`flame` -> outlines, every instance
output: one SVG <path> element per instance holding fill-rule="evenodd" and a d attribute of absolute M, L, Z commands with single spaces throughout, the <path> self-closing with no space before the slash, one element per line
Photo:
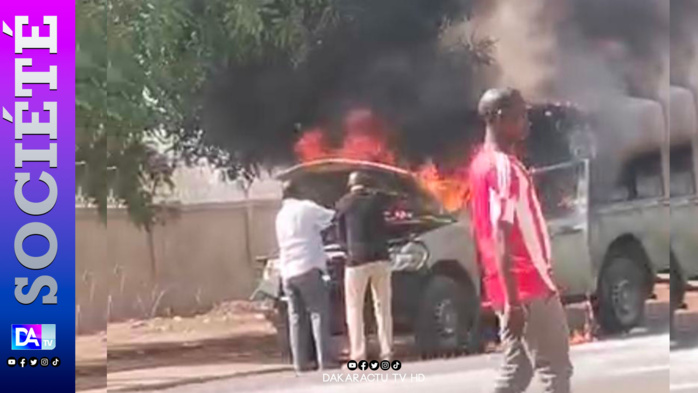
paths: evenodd
<path fill-rule="evenodd" d="M 388 147 L 388 131 L 374 115 L 370 110 L 361 109 L 348 112 L 343 124 L 345 135 L 341 148 L 332 148 L 323 129 L 315 128 L 305 132 L 295 146 L 295 153 L 301 162 L 305 162 L 329 158 L 342 158 L 375 162 L 390 165 L 397 165 L 396 155 Z"/>
<path fill-rule="evenodd" d="M 589 342 L 589 341 L 584 333 L 584 332 L 578 330 L 573 332 L 570 338 L 570 345 L 577 345 Z"/>
<path fill-rule="evenodd" d="M 416 173 L 417 177 L 424 187 L 437 197 L 447 210 L 452 211 L 456 211 L 462 209 L 468 201 L 469 193 L 466 165 L 461 166 L 452 174 L 447 175 L 439 171 L 433 163 L 427 163 L 420 168 Z"/>
<path fill-rule="evenodd" d="M 338 152 L 339 157 L 360 160 L 375 162 L 390 165 L 397 165 L 396 156 L 388 147 L 388 139 L 389 131 L 375 115 L 369 110 L 362 109 L 349 112 L 344 122 L 344 127 L 346 136 L 343 142 L 343 146 Z"/>
<path fill-rule="evenodd" d="M 298 142 L 296 143 L 294 151 L 301 162 L 306 162 L 331 157 L 331 152 L 328 146 L 325 135 L 321 129 L 315 129 L 305 132 Z"/>
<path fill-rule="evenodd" d="M 570 338 L 570 345 L 577 345 L 594 341 L 595 337 L 596 320 L 594 315 L 593 308 L 592 300 L 588 297 L 584 304 L 585 308 L 585 320 L 583 328 L 573 332 Z"/>
<path fill-rule="evenodd" d="M 301 163 L 328 158 L 342 158 L 374 162 L 398 167 L 398 157 L 394 151 L 389 148 L 390 144 L 389 136 L 392 135 L 389 128 L 371 111 L 367 109 L 349 111 L 343 122 L 344 139 L 340 148 L 332 148 L 324 130 L 320 128 L 310 129 L 304 133 L 295 145 L 295 152 Z M 462 164 L 454 171 L 447 173 L 440 171 L 434 163 L 429 162 L 416 168 L 404 168 L 412 171 L 417 179 L 425 189 L 432 193 L 448 211 L 457 211 L 464 207 L 468 199 L 467 166 Z"/>

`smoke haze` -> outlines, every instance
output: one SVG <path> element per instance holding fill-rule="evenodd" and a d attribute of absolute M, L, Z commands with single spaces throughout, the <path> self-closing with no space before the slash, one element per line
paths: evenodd
<path fill-rule="evenodd" d="M 479 33 L 493 36 L 497 40 L 496 57 L 499 73 L 498 84 L 515 85 L 533 99 L 558 99 L 591 102 L 590 97 L 621 94 L 654 99 L 660 97 L 662 87 L 668 85 L 669 2 L 664 0 L 498 0 L 479 2 L 474 24 Z"/>
<path fill-rule="evenodd" d="M 698 1 L 692 0 L 671 0 L 671 84 L 686 87 L 698 85 L 698 55 L 697 51 L 698 39 Z"/>

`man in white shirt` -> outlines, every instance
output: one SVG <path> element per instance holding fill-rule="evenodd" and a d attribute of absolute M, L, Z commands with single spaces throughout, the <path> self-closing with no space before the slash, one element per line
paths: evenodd
<path fill-rule="evenodd" d="M 322 241 L 322 231 L 330 226 L 335 215 L 334 211 L 325 208 L 309 200 L 303 200 L 295 184 L 288 182 L 283 185 L 283 203 L 276 219 L 276 232 L 280 253 L 280 270 L 284 291 L 288 299 L 289 331 L 294 367 L 297 372 L 307 371 L 309 343 L 306 341 L 309 336 L 307 319 L 309 314 L 315 344 L 318 369 L 323 370 L 337 367 L 334 351 L 331 347 L 330 326 L 329 292 L 323 279 L 323 274 L 327 269 L 327 260 Z"/>

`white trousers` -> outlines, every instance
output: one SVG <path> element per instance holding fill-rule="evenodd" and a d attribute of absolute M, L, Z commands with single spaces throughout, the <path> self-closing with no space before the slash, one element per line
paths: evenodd
<path fill-rule="evenodd" d="M 391 306 L 391 272 L 389 262 L 381 261 L 354 267 L 346 267 L 345 272 L 345 298 L 347 323 L 350 345 L 350 359 L 357 361 L 366 360 L 366 351 L 364 317 L 364 302 L 366 290 L 369 283 L 371 287 L 381 352 L 381 359 L 391 359 L 393 346 L 393 324 Z"/>

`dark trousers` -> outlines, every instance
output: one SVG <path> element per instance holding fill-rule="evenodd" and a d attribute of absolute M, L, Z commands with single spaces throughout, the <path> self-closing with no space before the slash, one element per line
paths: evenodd
<path fill-rule="evenodd" d="M 501 323 L 501 336 L 504 349 L 504 359 L 495 390 L 496 393 L 521 393 L 527 390 L 535 372 L 537 372 L 544 386 L 543 393 L 569 393 L 571 389 L 570 381 L 573 371 L 569 353 L 569 331 L 566 314 L 558 296 L 552 296 L 548 298 L 534 300 L 524 306 L 527 317 L 522 338 L 516 339 L 507 329 L 504 315 L 500 315 Z"/>
<path fill-rule="evenodd" d="M 331 342 L 329 298 L 329 291 L 322 277 L 320 269 L 314 269 L 306 273 L 284 280 L 284 291 L 288 298 L 289 333 L 295 371 L 302 371 L 307 369 L 310 362 L 309 355 L 311 344 L 308 340 L 310 336 L 309 329 L 311 329 L 315 344 L 318 367 L 322 370 L 332 368 L 337 365 L 335 355 Z"/>

